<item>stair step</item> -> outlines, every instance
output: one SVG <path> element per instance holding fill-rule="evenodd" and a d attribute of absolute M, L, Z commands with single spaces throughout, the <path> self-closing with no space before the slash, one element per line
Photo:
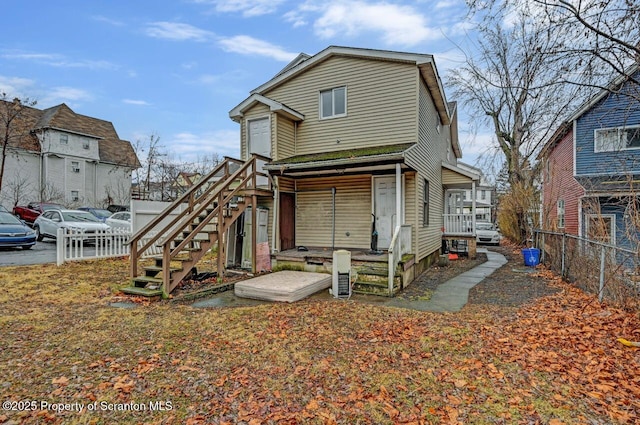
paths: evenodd
<path fill-rule="evenodd" d="M 121 288 L 122 292 L 127 294 L 134 295 L 149 297 L 151 298 L 160 296 L 164 295 L 161 289 L 150 289 L 139 287 L 132 286 L 128 287 Z"/>
<path fill-rule="evenodd" d="M 142 268 L 146 271 L 157 272 L 161 272 L 163 271 L 163 267 L 156 265 L 152 265 L 154 266 L 145 266 Z M 183 268 L 181 267 L 170 267 L 170 272 L 174 272 L 183 270 Z"/>
<path fill-rule="evenodd" d="M 162 278 L 155 277 L 151 276 L 138 276 L 132 279 L 134 283 L 138 283 L 138 282 L 146 284 L 153 283 L 162 285 Z M 134 285 L 139 287 L 141 287 L 138 285 Z"/>

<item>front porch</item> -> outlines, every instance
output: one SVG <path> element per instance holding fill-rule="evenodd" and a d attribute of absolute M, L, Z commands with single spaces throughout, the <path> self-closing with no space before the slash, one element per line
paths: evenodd
<path fill-rule="evenodd" d="M 393 274 L 390 280 L 389 265 L 390 254 L 387 250 L 374 252 L 362 249 L 347 249 L 351 254 L 351 264 L 352 288 L 354 293 L 370 294 L 392 296 L 402 289 L 407 287 L 415 278 L 415 254 L 404 254 L 394 269 L 392 266 Z M 272 255 L 272 265 L 274 271 L 285 270 L 292 270 L 331 274 L 333 269 L 333 249 L 326 247 L 302 247 L 298 249 L 285 250 Z"/>

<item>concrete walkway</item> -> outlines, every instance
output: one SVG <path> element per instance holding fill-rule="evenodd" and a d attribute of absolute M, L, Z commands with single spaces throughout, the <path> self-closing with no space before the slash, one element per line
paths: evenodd
<path fill-rule="evenodd" d="M 507 259 L 501 254 L 478 247 L 478 252 L 484 252 L 487 256 L 486 262 L 451 279 L 437 287 L 430 300 L 402 300 L 395 298 L 391 298 L 385 305 L 422 311 L 443 312 L 457 312 L 461 310 L 468 301 L 469 290 L 482 281 L 482 280 L 507 263 Z"/>

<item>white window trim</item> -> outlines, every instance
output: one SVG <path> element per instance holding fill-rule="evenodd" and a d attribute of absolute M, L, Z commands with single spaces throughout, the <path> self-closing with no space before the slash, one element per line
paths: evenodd
<path fill-rule="evenodd" d="M 344 117 L 347 116 L 347 108 L 348 98 L 347 87 L 346 85 L 340 86 L 329 89 L 324 90 L 320 90 L 318 95 L 319 107 L 319 119 L 324 120 Z M 329 116 L 323 116 L 322 103 L 322 95 L 323 93 L 331 91 L 332 97 L 332 113 L 335 108 L 335 100 L 334 91 L 338 89 L 344 89 L 344 113 L 340 114 L 333 114 Z"/>
<path fill-rule="evenodd" d="M 626 147 L 622 146 L 621 139 L 621 135 L 623 130 L 635 129 L 640 128 L 640 125 L 628 125 L 630 126 L 614 127 L 602 128 L 594 129 L 594 153 L 611 152 L 630 150 L 639 150 L 640 147 Z M 616 146 L 612 149 L 603 149 L 599 147 L 598 140 L 598 132 L 617 130 L 617 135 Z"/>

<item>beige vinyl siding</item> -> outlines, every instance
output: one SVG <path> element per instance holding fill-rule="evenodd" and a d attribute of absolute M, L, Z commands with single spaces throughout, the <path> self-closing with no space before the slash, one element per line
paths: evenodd
<path fill-rule="evenodd" d="M 241 122 L 241 150 L 240 148 L 241 159 L 245 160 L 248 159 L 248 121 L 255 119 L 269 118 L 271 114 L 269 109 L 266 105 L 262 104 L 256 104 L 251 108 L 244 113 L 244 116 Z M 273 125 L 271 127 L 272 137 L 273 141 L 273 130 L 274 132 Z"/>
<path fill-rule="evenodd" d="M 290 178 L 282 177 L 279 176 L 275 178 L 277 178 L 278 190 L 284 192 L 294 192 L 295 190 L 295 180 L 294 180 Z"/>
<path fill-rule="evenodd" d="M 443 184 L 448 185 L 464 184 L 467 185 L 470 183 L 470 178 L 461 174 L 455 172 L 447 169 L 443 168 L 442 173 Z"/>
<path fill-rule="evenodd" d="M 438 117 L 433 101 L 425 85 L 422 81 L 420 85 L 419 120 L 419 132 L 418 143 L 407 152 L 406 159 L 407 164 L 418 171 L 413 189 L 415 200 L 413 208 L 415 218 L 414 225 L 414 246 L 416 250 L 417 259 L 420 260 L 437 250 L 441 247 L 441 237 L 443 202 L 444 195 L 442 187 L 442 162 L 446 157 L 449 130 L 448 126 L 442 126 L 440 132 L 437 131 Z M 430 191 L 429 210 L 430 214 L 428 226 L 423 227 L 423 213 L 422 208 L 423 202 L 424 178 L 429 181 Z"/>
<path fill-rule="evenodd" d="M 371 225 L 371 175 L 366 175 L 340 177 L 297 180 L 296 207 L 296 245 L 311 247 L 332 247 L 332 225 L 333 209 L 331 188 L 336 187 L 335 206 L 335 248 L 358 248 L 365 249 L 370 247 Z"/>
<path fill-rule="evenodd" d="M 281 85 L 263 94 L 284 104 L 305 115 L 305 120 L 298 125 L 295 155 L 374 146 L 415 142 L 417 124 L 416 107 L 418 99 L 416 91 L 418 71 L 415 65 L 391 62 L 342 57 L 332 57 Z M 319 95 L 320 91 L 343 86 L 347 87 L 347 116 L 338 118 L 319 119 Z"/>
<path fill-rule="evenodd" d="M 287 118 L 274 114 L 273 116 L 276 123 L 275 127 L 276 137 L 271 140 L 276 140 L 274 148 L 274 160 L 279 160 L 290 157 L 295 155 L 295 123 Z"/>

